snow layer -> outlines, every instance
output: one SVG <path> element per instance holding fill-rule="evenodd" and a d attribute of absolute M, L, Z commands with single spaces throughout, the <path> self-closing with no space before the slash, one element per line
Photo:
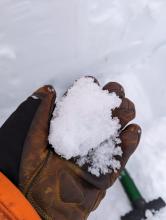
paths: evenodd
<path fill-rule="evenodd" d="M 112 168 L 115 171 L 120 168 L 120 163 L 113 157 L 117 155 L 122 155 L 121 147 L 115 146 L 120 143 L 120 139 L 118 139 L 118 131 L 120 127 L 119 121 L 117 117 L 112 118 L 112 110 L 121 105 L 121 99 L 114 93 L 110 93 L 106 90 L 104 90 L 96 83 L 94 83 L 94 78 L 84 77 L 74 82 L 76 83 L 68 90 L 67 95 L 62 97 L 56 104 L 56 106 L 50 126 L 50 130 L 49 141 L 52 145 L 56 153 L 67 159 L 71 159 L 73 157 L 80 157 L 77 161 L 78 165 L 83 166 L 85 163 L 89 164 L 88 171 L 97 176 L 112 172 Z"/>
<path fill-rule="evenodd" d="M 166 54 L 166 0 L 93 0 L 89 1 L 83 0 L 63 0 L 59 1 L 51 0 L 47 1 L 43 0 L 0 0 L 0 79 L 0 121 L 3 122 L 21 101 L 27 97 L 35 89 L 39 86 L 50 83 L 54 85 L 57 91 L 64 92 L 68 86 L 72 85 L 73 80 L 79 77 L 90 73 L 99 79 L 102 84 L 111 81 L 120 81 L 124 86 L 126 91 L 126 95 L 135 102 L 137 111 L 137 119 L 134 121 L 141 125 L 143 130 L 142 139 L 139 148 L 129 162 L 127 167 L 137 184 L 146 200 L 149 201 L 161 195 L 166 201 L 166 177 L 165 173 L 166 161 L 166 143 L 165 139 L 166 123 L 166 64 L 165 60 Z M 107 195 L 97 210 L 91 214 L 88 220 L 99 220 L 103 219 L 108 220 L 119 220 L 121 215 L 132 209 L 118 180 L 111 189 L 107 191 Z M 165 220 L 165 217 L 160 216 L 160 220 Z"/>

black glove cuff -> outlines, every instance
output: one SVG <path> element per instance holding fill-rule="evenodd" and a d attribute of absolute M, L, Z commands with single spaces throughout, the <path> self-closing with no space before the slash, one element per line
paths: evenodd
<path fill-rule="evenodd" d="M 19 176 L 19 167 L 21 158 L 22 150 L 23 145 L 28 131 L 36 111 L 41 101 L 40 99 L 36 99 L 32 97 L 30 97 L 20 105 L 17 109 L 7 120 L 2 126 L 0 129 L 0 171 L 4 173 L 15 185 L 17 185 Z"/>

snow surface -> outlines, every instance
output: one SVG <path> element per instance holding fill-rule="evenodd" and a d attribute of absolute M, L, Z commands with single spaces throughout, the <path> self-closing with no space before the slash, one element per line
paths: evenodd
<path fill-rule="evenodd" d="M 111 173 L 114 170 L 120 169 L 120 162 L 114 158 L 118 155 L 121 157 L 122 153 L 121 149 L 118 145 L 120 142 L 118 129 L 120 129 L 119 119 L 116 117 L 112 118 L 112 110 L 120 106 L 122 100 L 114 93 L 110 93 L 106 90 L 102 90 L 102 87 L 95 83 L 93 78 L 89 77 L 83 77 L 74 82 L 73 86 L 67 91 L 67 95 L 62 97 L 56 104 L 56 106 L 50 126 L 49 142 L 57 153 L 68 160 L 74 157 L 78 157 L 77 162 L 78 166 L 83 166 L 84 164 L 88 164 L 88 171 L 97 176 L 101 174 Z"/>
<path fill-rule="evenodd" d="M 149 213 L 146 215 L 147 219 L 148 220 L 160 220 L 165 218 L 166 216 L 166 208 L 162 209 L 158 212 L 155 213 L 155 215 L 153 215 Z"/>
<path fill-rule="evenodd" d="M 93 0 L 89 1 L 83 0 L 63 0 L 59 1 L 51 0 L 47 1 L 43 0 L 0 0 L 0 98 L 0 122 L 2 123 L 23 99 L 24 99 L 34 90 L 41 85 L 50 83 L 54 85 L 58 93 L 61 94 L 72 84 L 73 80 L 79 78 L 80 76 L 92 74 L 103 84 L 109 81 L 118 81 L 124 85 L 126 91 L 126 95 L 135 102 L 137 111 L 137 117 L 135 121 L 140 124 L 143 130 L 142 138 L 139 148 L 130 160 L 127 167 L 147 201 L 162 196 L 166 201 L 166 176 L 165 172 L 166 162 L 166 143 L 165 139 L 166 123 L 166 64 L 165 60 L 166 54 L 166 0 Z M 108 220 L 119 220 L 120 216 L 129 211 L 131 207 L 119 182 L 117 181 L 112 188 L 108 190 L 107 194 L 103 201 L 97 210 L 91 214 L 88 220 L 99 220 L 103 219 Z M 150 220 L 165 220 L 166 214 L 163 209 L 162 215 L 157 219 L 157 216 Z"/>

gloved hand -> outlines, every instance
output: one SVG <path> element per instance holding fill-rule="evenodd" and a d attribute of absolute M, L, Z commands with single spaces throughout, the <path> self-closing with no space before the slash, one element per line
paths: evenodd
<path fill-rule="evenodd" d="M 24 134 L 24 138 L 21 139 L 23 148 L 20 146 L 19 157 L 21 160 L 17 167 L 16 172 L 20 179 L 15 183 L 19 183 L 19 187 L 43 219 L 72 220 L 83 220 L 87 218 L 91 211 L 96 208 L 104 196 L 107 188 L 111 186 L 119 175 L 120 170 L 116 173 L 109 174 L 98 177 L 92 175 L 86 171 L 74 164 L 73 161 L 67 161 L 61 158 L 55 153 L 52 150 L 48 143 L 49 124 L 54 107 L 54 103 L 56 95 L 54 89 L 49 86 L 45 86 L 36 91 L 32 96 L 40 99 L 34 99 L 30 98 L 30 100 L 36 103 L 36 107 L 32 108 L 34 113 L 31 116 L 32 122 L 27 125 Z M 123 88 L 118 83 L 109 83 L 103 88 L 111 92 L 116 92 L 122 99 L 122 103 L 120 107 L 114 111 L 114 116 L 117 116 L 120 120 L 122 126 L 122 130 L 120 136 L 122 142 L 121 146 L 123 151 L 123 157 L 119 159 L 121 163 L 121 168 L 122 170 L 127 161 L 138 145 L 140 138 L 141 130 L 139 126 L 134 124 L 128 125 L 126 128 L 127 123 L 135 117 L 135 111 L 134 104 L 129 100 L 125 96 Z M 16 133 L 16 136 L 19 136 L 20 130 L 15 129 Z M 7 136 L 10 140 L 10 135 Z M 12 143 L 14 143 L 14 138 Z"/>

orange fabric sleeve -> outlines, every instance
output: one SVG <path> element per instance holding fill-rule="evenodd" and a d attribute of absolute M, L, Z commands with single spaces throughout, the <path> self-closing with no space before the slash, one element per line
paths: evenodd
<path fill-rule="evenodd" d="M 41 220 L 37 213 L 28 201 L 23 195 L 7 178 L 0 172 L 0 220 Z"/>

